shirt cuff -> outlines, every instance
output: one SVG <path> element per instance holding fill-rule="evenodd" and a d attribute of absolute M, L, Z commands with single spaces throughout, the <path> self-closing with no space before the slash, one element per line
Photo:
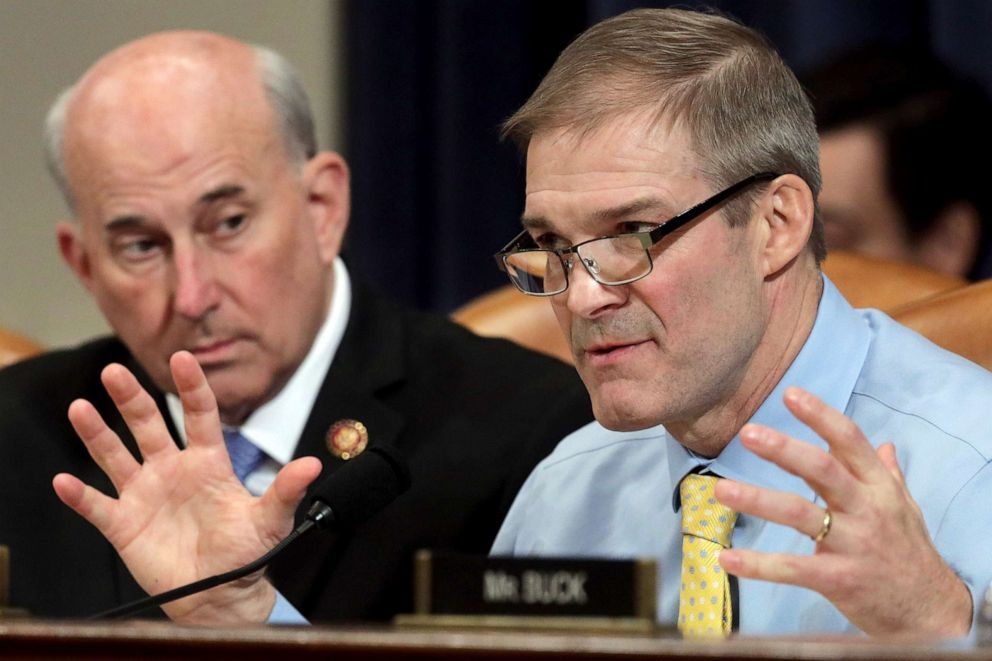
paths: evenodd
<path fill-rule="evenodd" d="M 308 620 L 301 614 L 295 608 L 283 595 L 277 591 L 275 604 L 266 624 L 281 625 L 309 625 Z"/>

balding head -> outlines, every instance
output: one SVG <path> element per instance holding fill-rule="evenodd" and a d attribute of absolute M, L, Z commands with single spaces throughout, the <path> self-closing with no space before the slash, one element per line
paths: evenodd
<path fill-rule="evenodd" d="M 49 168 L 69 207 L 75 209 L 67 168 L 66 140 L 72 141 L 74 126 L 85 125 L 90 135 L 100 135 L 101 128 L 117 127 L 127 119 L 136 120 L 136 125 L 150 134 L 141 117 L 168 117 L 172 114 L 165 104 L 175 103 L 180 113 L 223 112 L 239 103 L 251 103 L 256 116 L 268 115 L 269 126 L 277 129 L 287 155 L 293 163 L 301 164 L 317 152 L 312 115 L 305 90 L 295 69 L 281 55 L 263 47 L 251 46 L 224 36 L 206 32 L 178 31 L 154 34 L 123 45 L 97 61 L 77 83 L 64 91 L 50 109 L 45 125 L 45 147 Z M 259 98 L 264 99 L 266 108 L 258 108 Z M 204 106 L 203 101 L 214 101 L 212 106 Z"/>
<path fill-rule="evenodd" d="M 167 361 L 176 350 L 188 349 L 198 358 L 217 397 L 223 420 L 237 424 L 280 390 L 304 359 L 325 317 L 333 281 L 333 264 L 348 220 L 348 168 L 339 154 L 315 152 L 309 112 L 302 89 L 278 56 L 219 35 L 199 32 L 172 32 L 149 36 L 116 49 L 97 62 L 52 111 L 50 144 L 76 221 L 59 223 L 57 235 L 62 256 L 93 295 L 112 328 L 162 390 L 172 387 Z"/>

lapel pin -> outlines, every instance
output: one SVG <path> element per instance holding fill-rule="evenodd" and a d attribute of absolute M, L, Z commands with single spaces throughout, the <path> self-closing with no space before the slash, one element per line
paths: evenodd
<path fill-rule="evenodd" d="M 368 432 L 366 426 L 359 421 L 348 419 L 336 421 L 329 429 L 326 436 L 327 449 L 335 456 L 346 461 L 361 454 L 368 442 Z"/>

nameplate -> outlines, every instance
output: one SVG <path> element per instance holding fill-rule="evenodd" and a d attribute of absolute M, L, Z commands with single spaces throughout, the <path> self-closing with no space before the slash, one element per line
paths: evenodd
<path fill-rule="evenodd" d="M 656 608 L 656 562 L 647 559 L 621 560 L 535 557 L 499 557 L 420 551 L 415 558 L 415 612 L 419 615 L 522 616 L 544 618 L 586 618 L 635 619 L 654 623 Z"/>

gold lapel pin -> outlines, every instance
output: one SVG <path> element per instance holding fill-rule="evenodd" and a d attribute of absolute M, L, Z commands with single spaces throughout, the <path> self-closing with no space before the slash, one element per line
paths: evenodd
<path fill-rule="evenodd" d="M 368 432 L 366 426 L 359 421 L 348 419 L 336 421 L 329 429 L 326 436 L 327 448 L 333 455 L 343 460 L 348 460 L 361 454 L 368 442 Z"/>

